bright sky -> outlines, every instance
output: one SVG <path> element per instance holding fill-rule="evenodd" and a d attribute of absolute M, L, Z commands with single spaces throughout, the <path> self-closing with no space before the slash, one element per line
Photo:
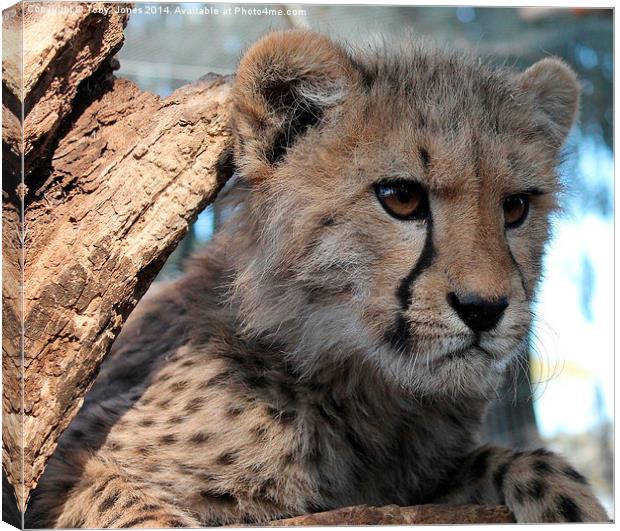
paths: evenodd
<path fill-rule="evenodd" d="M 535 405 L 542 437 L 550 437 L 560 432 L 578 433 L 598 423 L 601 413 L 608 418 L 613 418 L 613 220 L 593 213 L 579 214 L 577 209 L 571 209 L 576 213 L 557 220 L 554 237 L 548 249 L 545 264 L 545 277 L 539 293 L 539 303 L 535 309 L 539 318 L 534 327 L 536 359 L 533 364 L 535 368 L 542 366 L 543 373 L 555 375 L 539 386 L 536 392 L 538 399 Z M 590 185 L 605 184 L 609 186 L 613 178 L 613 160 L 611 152 L 605 146 L 581 138 L 578 154 L 578 170 Z M 571 200 L 576 205 L 584 201 L 574 192 Z"/>

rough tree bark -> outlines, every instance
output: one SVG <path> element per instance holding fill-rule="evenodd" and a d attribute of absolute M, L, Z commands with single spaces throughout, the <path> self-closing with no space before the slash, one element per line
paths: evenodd
<path fill-rule="evenodd" d="M 227 100 L 231 79 L 216 77 L 182 88 L 166 99 L 141 91 L 129 81 L 112 78 L 111 58 L 121 45 L 126 17 L 113 8 L 108 16 L 96 14 L 92 8 L 101 4 L 82 5 L 83 10 L 64 16 L 13 16 L 13 24 L 23 24 L 25 65 L 23 81 L 6 75 L 20 70 L 6 63 L 4 90 L 24 103 L 25 213 L 25 231 L 23 405 L 19 380 L 5 381 L 4 405 L 5 421 L 3 456 L 8 479 L 14 486 L 23 485 L 16 493 L 22 507 L 55 447 L 56 440 L 76 414 L 100 364 L 127 317 L 193 219 L 214 198 L 226 175 L 221 156 L 227 143 Z M 5 224 L 6 299 L 17 301 L 19 263 L 7 255 L 20 242 L 10 238 L 18 234 L 16 221 Z M 3 137 L 10 166 L 18 169 L 21 145 L 12 128 Z M 5 341 L 4 363 L 14 377 L 20 365 L 18 343 Z M 7 202 L 4 219 L 15 218 L 15 202 Z M 19 310 L 7 322 L 18 325 L 15 336 L 19 337 Z M 8 103 L 3 110 L 19 118 L 19 110 Z M 19 470 L 22 450 L 25 469 Z M 6 308 L 19 308 L 15 301 Z"/>
<path fill-rule="evenodd" d="M 58 437 L 76 415 L 102 361 L 126 319 L 194 218 L 215 196 L 231 172 L 228 162 L 228 101 L 231 78 L 213 75 L 180 89 L 165 99 L 139 90 L 133 83 L 113 77 L 114 55 L 121 46 L 127 17 L 121 4 L 82 3 L 65 12 L 59 4 L 43 4 L 46 12 L 28 13 L 23 4 L 3 13 L 4 42 L 3 71 L 3 260 L 3 370 L 3 467 L 22 511 L 55 447 Z M 281 526 L 314 523 L 383 523 L 505 521 L 504 509 L 468 508 L 450 515 L 447 508 L 353 508 L 280 522 Z M 20 44 L 23 36 L 25 62 L 22 76 Z"/>

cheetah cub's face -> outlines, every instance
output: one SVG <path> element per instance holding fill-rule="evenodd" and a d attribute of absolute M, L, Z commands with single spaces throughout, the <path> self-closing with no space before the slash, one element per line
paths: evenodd
<path fill-rule="evenodd" d="M 320 366 L 326 358 L 353 358 L 377 368 L 400 384 L 425 395 L 485 395 L 513 355 L 524 346 L 530 323 L 530 306 L 541 269 L 541 260 L 557 186 L 555 168 L 559 151 L 577 113 L 579 90 L 574 73 L 558 59 L 544 59 L 523 72 L 491 69 L 472 60 L 414 46 L 398 51 L 353 56 L 325 38 L 309 32 L 272 33 L 254 45 L 240 62 L 233 95 L 233 125 L 238 175 L 251 186 L 249 218 L 257 240 L 236 279 L 249 329 L 277 338 L 308 370 Z"/>

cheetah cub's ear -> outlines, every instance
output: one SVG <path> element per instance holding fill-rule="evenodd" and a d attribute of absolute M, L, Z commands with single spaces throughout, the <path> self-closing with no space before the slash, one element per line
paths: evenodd
<path fill-rule="evenodd" d="M 546 58 L 533 65 L 520 75 L 520 84 L 523 89 L 534 97 L 534 105 L 539 109 L 541 125 L 549 130 L 555 148 L 559 148 L 564 141 L 571 127 L 577 116 L 580 93 L 579 83 L 573 70 L 562 61 L 556 58 Z"/>
<path fill-rule="evenodd" d="M 355 71 L 346 53 L 326 37 L 309 31 L 296 30 L 268 34 L 252 46 L 240 61 L 232 94 L 233 99 L 232 122 L 235 138 L 235 162 L 246 174 L 257 180 L 269 173 L 271 168 L 285 157 L 287 149 L 310 128 L 320 126 L 328 110 L 342 102 L 354 81 Z"/>

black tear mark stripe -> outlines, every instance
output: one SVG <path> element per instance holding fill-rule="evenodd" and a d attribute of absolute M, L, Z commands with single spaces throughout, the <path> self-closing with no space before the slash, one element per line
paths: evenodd
<path fill-rule="evenodd" d="M 405 310 L 410 306 L 412 299 L 411 286 L 423 271 L 427 269 L 432 263 L 435 253 L 432 237 L 432 223 L 430 218 L 427 223 L 427 232 L 424 247 L 417 263 L 410 272 L 401 282 L 398 287 L 396 294 L 401 304 L 401 308 Z"/>
<path fill-rule="evenodd" d="M 386 335 L 387 341 L 397 350 L 405 348 L 408 345 L 410 337 L 410 326 L 404 314 L 411 304 L 412 300 L 412 295 L 411 288 L 413 284 L 421 274 L 431 265 L 435 255 L 435 250 L 432 235 L 432 221 L 430 217 L 427 221 L 427 229 L 425 241 L 423 249 L 418 261 L 406 277 L 402 279 L 396 291 L 396 296 L 400 303 L 401 309 L 396 319 L 394 326 L 390 329 Z"/>
<path fill-rule="evenodd" d="M 520 266 L 517 261 L 508 243 L 507 246 L 510 258 L 519 276 L 520 281 L 526 297 L 529 301 L 528 293 L 529 293 L 528 289 L 528 285 L 525 278 Z"/>

